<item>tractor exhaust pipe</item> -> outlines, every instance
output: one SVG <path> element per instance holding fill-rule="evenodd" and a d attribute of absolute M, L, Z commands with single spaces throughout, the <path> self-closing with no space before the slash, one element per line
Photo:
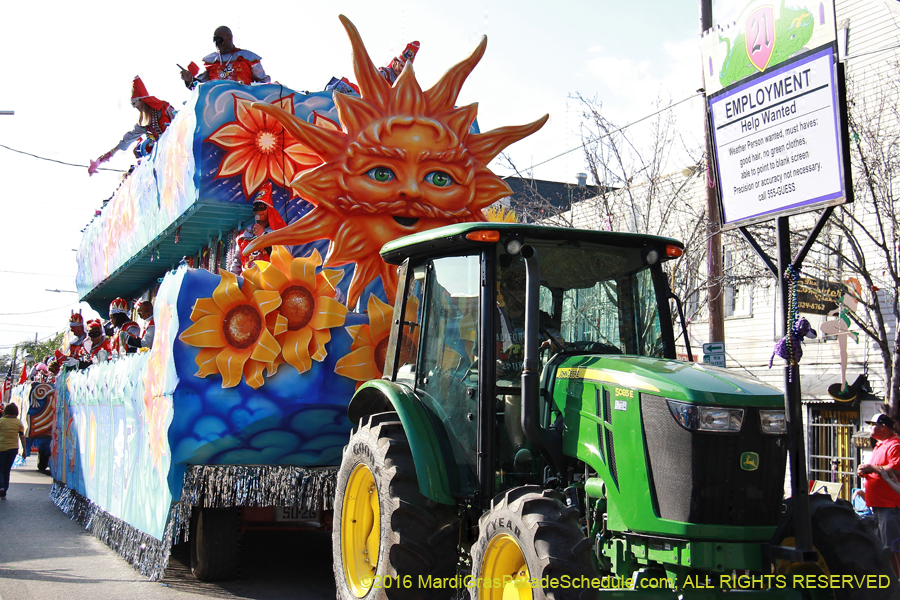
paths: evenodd
<path fill-rule="evenodd" d="M 540 434 L 539 405 L 539 385 L 540 371 L 539 348 L 539 305 L 540 268 L 538 258 L 533 247 L 525 244 L 520 251 L 525 261 L 526 273 L 526 294 L 524 360 L 521 381 L 522 394 L 521 421 L 524 434 L 537 448 L 544 450 Z"/>
<path fill-rule="evenodd" d="M 559 478 L 565 474 L 565 460 L 562 450 L 562 437 L 559 432 L 542 428 L 540 421 L 540 378 L 541 364 L 539 355 L 540 325 L 539 313 L 540 269 L 538 258 L 534 248 L 528 244 L 521 248 L 521 255 L 525 261 L 526 273 L 525 326 L 524 360 L 521 378 L 521 426 L 525 436 L 543 456 Z"/>

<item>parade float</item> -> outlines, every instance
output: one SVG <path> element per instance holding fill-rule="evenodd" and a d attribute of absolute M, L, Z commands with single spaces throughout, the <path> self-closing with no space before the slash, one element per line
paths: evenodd
<path fill-rule="evenodd" d="M 38 456 L 37 468 L 44 473 L 48 468 L 51 455 L 51 447 L 52 427 L 55 416 L 56 404 L 56 394 L 55 387 L 48 383 L 31 381 L 11 387 L 9 402 L 17 405 L 24 425 L 26 438 L 25 447 L 27 452 L 37 452 Z"/>
<path fill-rule="evenodd" d="M 277 83 L 252 85 L 223 81 L 200 84 L 149 154 L 127 175 L 102 211 L 87 227 L 77 253 L 79 297 L 105 316 L 113 298 L 153 298 L 156 335 L 151 349 L 81 370 L 66 369 L 58 378 L 53 448 L 54 502 L 152 579 L 162 578 L 173 542 L 186 538 L 192 545 L 192 566 L 199 579 L 217 579 L 235 573 L 238 531 L 266 507 L 285 507 L 316 515 L 324 525 L 333 502 L 335 470 L 352 426 L 346 410 L 354 391 L 367 380 L 381 377 L 398 273 L 377 254 L 385 242 L 444 225 L 485 219 L 483 210 L 511 191 L 486 165 L 508 145 L 538 130 L 547 120 L 480 133 L 476 121 L 477 105 L 455 106 L 461 87 L 484 53 L 487 41 L 423 92 L 409 63 L 392 84 L 377 72 L 354 26 L 341 16 L 353 48 L 353 68 L 361 93 L 297 92 Z M 253 240 L 243 254 L 266 249 L 268 258 L 247 264 L 240 274 L 229 272 L 238 235 L 252 219 L 252 201 L 263 193 L 287 226 Z"/>

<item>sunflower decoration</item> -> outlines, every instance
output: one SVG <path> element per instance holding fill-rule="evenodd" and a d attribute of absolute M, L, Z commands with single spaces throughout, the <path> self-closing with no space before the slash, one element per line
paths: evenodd
<path fill-rule="evenodd" d="M 321 159 L 303 144 L 298 142 L 282 125 L 278 120 L 255 108 L 253 100 L 242 98 L 234 95 L 235 120 L 224 124 L 209 136 L 208 140 L 227 152 L 221 162 L 216 177 L 223 178 L 241 174 L 244 194 L 249 199 L 268 178 L 280 184 L 291 181 L 297 173 L 321 164 Z M 276 100 L 272 104 L 285 113 L 293 115 L 293 94 Z M 315 124 L 327 128 L 336 128 L 335 123 L 320 117 Z"/>
<path fill-rule="evenodd" d="M 323 262 L 321 256 L 315 249 L 310 257 L 296 258 L 283 246 L 274 246 L 270 262 L 255 261 L 254 266 L 244 272 L 244 277 L 255 283 L 259 288 L 277 293 L 281 299 L 281 308 L 268 314 L 267 322 L 281 348 L 281 353 L 268 368 L 269 376 L 273 375 L 281 362 L 287 362 L 301 374 L 310 369 L 312 360 L 320 362 L 327 356 L 326 344 L 331 340 L 331 328 L 343 326 L 348 308 L 335 299 L 336 287 L 343 275 L 343 271 L 326 269 L 316 272 Z"/>
<path fill-rule="evenodd" d="M 338 360 L 335 366 L 335 373 L 357 381 L 357 388 L 364 382 L 382 377 L 386 360 L 393 312 L 393 308 L 374 295 L 370 295 L 367 306 L 368 324 L 350 326 L 346 328 L 352 339 L 349 353 Z M 404 320 L 408 322 L 417 322 L 419 299 L 414 295 L 410 295 L 407 301 Z M 413 334 L 404 332 L 403 346 L 401 354 L 407 357 L 415 357 L 416 353 L 417 339 Z"/>
<path fill-rule="evenodd" d="M 487 164 L 507 146 L 537 131 L 547 121 L 547 115 L 528 125 L 501 128 L 484 133 L 471 133 L 478 105 L 455 107 L 461 87 L 486 50 L 485 38 L 471 56 L 450 69 L 433 87 L 423 92 L 418 83 L 410 60 L 393 85 L 380 76 L 352 22 L 340 16 L 353 48 L 354 69 L 362 97 L 337 93 L 334 98 L 342 130 L 302 120 L 276 104 L 254 103 L 253 108 L 280 121 L 293 138 L 307 147 L 324 163 L 301 173 L 290 183 L 294 190 L 313 205 L 312 210 L 289 226 L 259 237 L 248 245 L 244 253 L 277 244 L 298 245 L 322 239 L 330 240 L 325 266 L 355 265 L 348 292 L 348 306 L 355 307 L 367 285 L 380 277 L 386 297 L 393 302 L 397 284 L 396 269 L 383 261 L 377 252 L 387 242 L 407 235 L 454 223 L 486 220 L 482 210 L 500 198 L 511 194 L 510 187 L 487 168 Z"/>
<path fill-rule="evenodd" d="M 496 203 L 483 211 L 488 222 L 513 223 L 518 223 L 518 217 L 514 210 L 499 203 Z"/>
<path fill-rule="evenodd" d="M 210 298 L 200 298 L 195 303 L 190 317 L 193 324 L 180 335 L 180 339 L 187 344 L 201 348 L 195 360 L 199 368 L 196 376 L 203 377 L 218 373 L 222 375 L 222 388 L 236 387 L 243 376 L 249 386 L 257 390 L 264 383 L 263 369 L 274 362 L 282 349 L 267 325 L 267 316 L 281 306 L 282 300 L 277 291 L 258 288 L 248 277 L 244 279 L 243 286 L 239 286 L 235 274 L 222 270 L 220 274 L 221 280 Z"/>

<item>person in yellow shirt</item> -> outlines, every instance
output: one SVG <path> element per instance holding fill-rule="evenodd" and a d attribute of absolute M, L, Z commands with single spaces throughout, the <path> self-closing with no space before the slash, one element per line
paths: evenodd
<path fill-rule="evenodd" d="M 11 469 L 19 450 L 20 441 L 23 448 L 25 443 L 24 436 L 24 425 L 18 418 L 19 410 L 16 404 L 8 404 L 3 411 L 3 416 L 0 420 L 0 498 L 5 498 L 9 487 Z"/>

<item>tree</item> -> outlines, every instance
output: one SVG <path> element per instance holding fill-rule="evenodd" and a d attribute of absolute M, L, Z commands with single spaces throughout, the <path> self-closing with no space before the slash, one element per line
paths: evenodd
<path fill-rule="evenodd" d="M 56 350 L 62 346 L 65 334 L 64 330 L 41 341 L 28 340 L 20 342 L 16 345 L 16 365 L 12 368 L 15 373 L 20 372 L 22 363 L 25 357 L 29 355 L 33 357 L 28 361 L 29 367 L 42 360 L 47 356 L 52 356 Z M 12 354 L 0 355 L 0 372 L 4 377 L 9 368 L 9 364 L 12 359 Z"/>
<path fill-rule="evenodd" d="M 601 190 L 591 206 L 585 203 L 584 210 L 573 211 L 573 219 L 579 227 L 577 212 L 597 215 L 600 221 L 593 224 L 603 229 L 648 233 L 676 238 L 686 244 L 682 258 L 668 264 L 671 286 L 676 295 L 685 300 L 685 317 L 690 321 L 698 319 L 705 311 L 708 287 L 715 282 L 720 289 L 752 285 L 769 276 L 736 231 L 724 234 L 726 244 L 738 249 L 731 268 L 718 280 L 710 281 L 706 267 L 709 236 L 718 229 L 718 224 L 710 224 L 705 205 L 706 187 L 711 179 L 707 171 L 707 158 L 699 145 L 686 142 L 679 133 L 674 112 L 665 110 L 661 99 L 656 102 L 657 109 L 641 142 L 636 134 L 610 121 L 604 114 L 600 102 L 575 95 L 582 108 L 582 140 L 588 169 Z"/>
<path fill-rule="evenodd" d="M 848 105 L 854 202 L 838 207 L 818 241 L 822 252 L 811 265 L 834 281 L 845 281 L 850 277 L 858 277 L 862 288 L 859 310 L 849 316 L 863 335 L 868 337 L 880 354 L 886 391 L 885 395 L 894 418 L 900 416 L 900 336 L 895 335 L 900 316 L 900 266 L 898 260 L 900 237 L 900 204 L 897 197 L 900 183 L 900 64 L 894 61 L 875 86 L 870 73 L 867 79 L 848 78 Z"/>
<path fill-rule="evenodd" d="M 642 136 L 609 120 L 605 115 L 601 103 L 577 94 L 572 97 L 579 105 L 582 113 L 581 136 L 587 171 L 595 184 L 593 196 L 569 207 L 542 196 L 530 173 L 521 173 L 508 157 L 503 156 L 507 166 L 532 184 L 510 199 L 510 206 L 522 221 L 537 221 L 549 225 L 652 234 L 675 238 L 686 245 L 681 259 L 667 263 L 670 285 L 674 293 L 684 301 L 685 317 L 689 322 L 702 318 L 706 311 L 708 278 L 706 264 L 710 232 L 719 228 L 710 223 L 706 213 L 705 196 L 709 179 L 706 156 L 699 144 L 686 143 L 678 133 L 676 119 L 672 111 L 665 111 L 661 99 L 655 104 L 660 110 L 649 123 L 646 135 Z M 728 272 L 719 279 L 720 288 L 733 289 L 771 280 L 771 275 L 736 230 L 723 233 L 724 244 L 732 249 L 732 262 Z M 774 244 L 774 233 L 759 225 L 759 234 L 763 240 Z"/>

